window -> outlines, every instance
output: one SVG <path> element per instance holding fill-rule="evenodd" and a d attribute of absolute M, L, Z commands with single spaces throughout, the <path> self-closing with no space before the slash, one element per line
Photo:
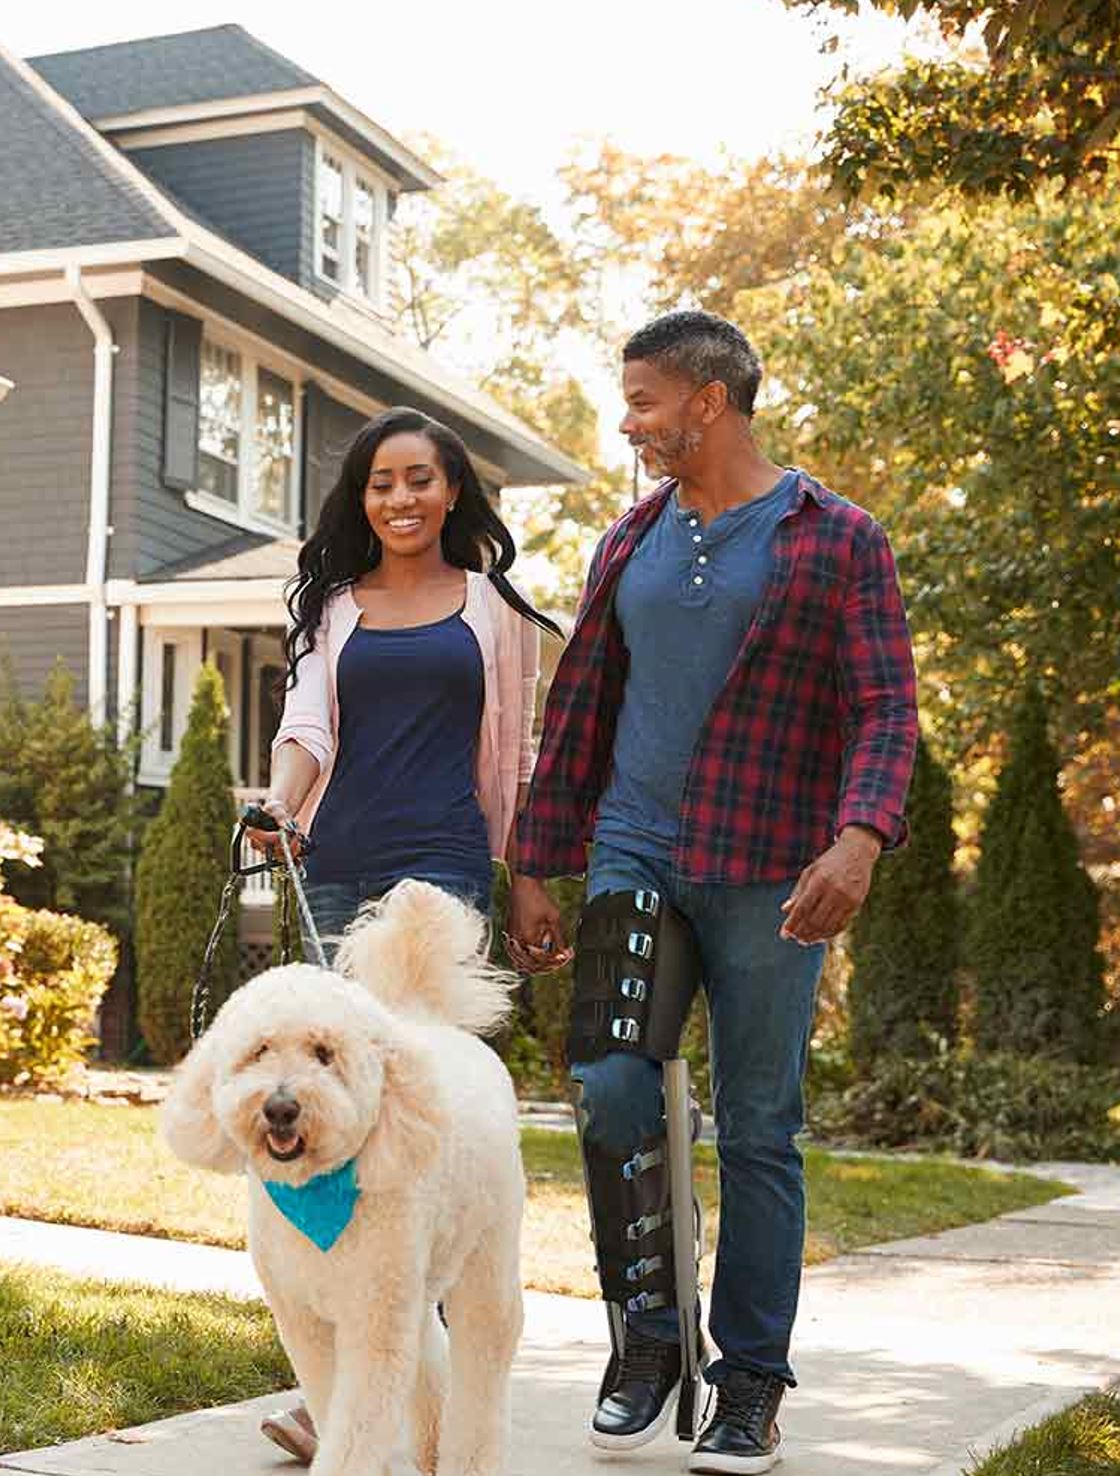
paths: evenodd
<path fill-rule="evenodd" d="M 293 527 L 296 516 L 297 420 L 294 383 L 241 350 L 204 335 L 200 355 L 199 450 L 198 492 L 203 509 L 222 517 L 218 503 L 230 511 L 237 522 L 259 522 L 286 528 Z"/>
<path fill-rule="evenodd" d="M 161 647 L 161 681 L 159 749 L 161 754 L 169 754 L 174 751 L 176 731 L 175 714 L 175 662 L 177 646 L 171 643 L 164 643 Z"/>
<path fill-rule="evenodd" d="M 319 159 L 318 188 L 320 237 L 319 271 L 321 275 L 334 282 L 340 282 L 340 260 L 343 229 L 344 176 L 342 163 L 324 152 Z"/>
<path fill-rule="evenodd" d="M 355 160 L 320 145 L 317 162 L 318 227 L 317 232 L 317 269 L 319 276 L 344 290 L 361 296 L 379 306 L 383 304 L 387 288 L 386 252 L 385 247 L 390 206 L 387 187 L 363 171 Z"/>
<path fill-rule="evenodd" d="M 294 448 L 294 418 L 293 386 L 264 367 L 258 369 L 256 430 L 255 509 L 260 515 L 280 523 L 290 523 L 292 519 L 291 497 Z"/>
<path fill-rule="evenodd" d="M 201 353 L 199 416 L 199 488 L 235 505 L 238 501 L 238 470 L 240 458 L 242 408 L 242 371 L 240 354 L 204 339 Z"/>

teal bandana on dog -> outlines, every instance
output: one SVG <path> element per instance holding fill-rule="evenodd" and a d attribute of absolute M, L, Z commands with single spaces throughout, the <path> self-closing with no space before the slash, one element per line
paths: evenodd
<path fill-rule="evenodd" d="M 352 1159 L 336 1170 L 316 1176 L 303 1185 L 296 1187 L 282 1182 L 262 1180 L 265 1190 L 280 1212 L 323 1252 L 329 1251 L 350 1223 L 360 1191 L 356 1177 L 356 1159 Z"/>

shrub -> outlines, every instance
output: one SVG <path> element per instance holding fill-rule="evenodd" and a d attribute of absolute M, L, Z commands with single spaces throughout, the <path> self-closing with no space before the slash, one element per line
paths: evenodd
<path fill-rule="evenodd" d="M 842 1091 L 822 1091 L 810 1099 L 810 1122 L 815 1133 L 827 1138 L 872 1148 L 910 1147 L 947 1150 L 961 1155 L 1031 1161 L 1046 1158 L 1120 1161 L 1120 1072 L 1107 1072 L 1053 1058 L 1025 1057 L 1005 1052 L 988 1055 L 945 1051 L 936 1057 L 913 1060 L 894 1055 L 881 1057 L 870 1076 Z"/>
<path fill-rule="evenodd" d="M 189 1047 L 189 1002 L 228 873 L 230 837 L 236 820 L 225 738 L 225 713 L 221 678 L 213 664 L 205 663 L 198 677 L 183 743 L 162 806 L 145 834 L 136 876 L 135 920 L 139 1024 L 153 1060 L 161 1065 L 177 1060 Z M 211 1016 L 237 984 L 238 907 L 234 904 L 215 958 L 207 1013 Z"/>
<path fill-rule="evenodd" d="M 951 782 L 947 771 L 934 759 L 923 739 L 919 741 L 907 805 L 912 834 L 909 846 L 880 860 L 868 897 L 850 932 L 849 947 L 852 964 L 848 993 L 851 1055 L 856 1066 L 865 1071 L 885 1051 L 916 1057 L 936 1052 L 939 1041 L 952 1042 L 956 1037 L 959 910 L 952 865 L 955 847 Z"/>
<path fill-rule="evenodd" d="M 975 974 L 974 1035 L 979 1049 L 1057 1056 L 1087 1064 L 1099 1060 L 1106 1045 L 1100 1018 L 1104 1000 L 1102 959 L 1098 949 L 1100 923 L 1097 890 L 1079 862 L 1075 834 L 1061 804 L 1057 781 L 1059 760 L 1047 737 L 1045 704 L 1036 686 L 1026 691 L 1010 734 L 1010 749 L 983 831 L 971 908 L 968 957 Z"/>
<path fill-rule="evenodd" d="M 98 1004 L 113 975 L 117 960 L 116 943 L 106 929 L 98 924 L 44 910 L 27 909 L 8 896 L 0 895 L 0 1082 L 7 1084 L 49 1084 L 62 1080 L 82 1059 L 95 1040 L 92 1029 Z"/>
<path fill-rule="evenodd" d="M 25 702 L 18 694 L 10 667 L 0 672 L 0 814 L 44 839 L 45 851 L 41 868 L 13 877 L 9 890 L 23 905 L 73 913 L 108 924 L 120 935 L 126 934 L 129 920 L 127 863 L 131 831 L 137 815 L 128 791 L 130 752 L 118 747 L 111 727 L 94 728 L 86 711 L 75 705 L 73 676 L 60 659 L 50 675 L 40 702 Z"/>

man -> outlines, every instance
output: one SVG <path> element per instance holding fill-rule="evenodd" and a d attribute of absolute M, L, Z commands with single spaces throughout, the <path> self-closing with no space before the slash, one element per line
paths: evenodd
<path fill-rule="evenodd" d="M 778 1404 L 795 1381 L 789 1360 L 804 1237 L 803 1169 L 795 1138 L 803 1124 L 802 1083 L 824 942 L 848 926 L 865 899 L 879 852 L 899 844 L 917 731 L 913 658 L 891 552 L 882 529 L 867 513 L 802 472 L 771 463 L 753 439 L 752 420 L 761 371 L 756 353 L 736 326 L 705 312 L 664 315 L 635 334 L 623 349 L 624 433 L 661 484 L 610 528 L 594 554 L 572 636 L 551 687 L 536 774 L 522 823 L 509 926 L 518 965 L 532 971 L 563 947 L 559 915 L 539 879 L 587 870 L 587 894 L 654 888 L 688 919 L 698 942 L 707 997 L 722 1209 L 709 1329 L 721 1355 L 705 1372 L 717 1389 L 716 1414 L 690 1455 L 691 1471 L 764 1472 L 779 1459 Z M 676 1312 L 663 1309 L 627 1314 L 624 1356 L 591 1421 L 593 1444 L 623 1451 L 654 1437 L 667 1416 L 682 1367 Z M 660 1066 L 634 1053 L 612 1052 L 571 1067 L 582 1088 L 586 1140 L 621 1154 L 661 1130 Z"/>

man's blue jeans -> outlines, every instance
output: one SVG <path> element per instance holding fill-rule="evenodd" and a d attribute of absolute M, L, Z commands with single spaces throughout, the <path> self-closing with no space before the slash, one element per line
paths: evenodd
<path fill-rule="evenodd" d="M 722 1356 L 708 1368 L 708 1380 L 718 1384 L 727 1368 L 770 1373 L 794 1385 L 788 1350 L 799 1294 L 805 1223 L 803 1164 L 795 1138 L 803 1125 L 802 1084 L 824 944 L 807 947 L 778 938 L 783 915 L 779 908 L 792 889 L 794 880 L 735 887 L 674 882 L 667 868 L 611 845 L 595 843 L 588 872 L 588 894 L 654 887 L 691 922 L 700 946 L 709 1014 L 710 1058 L 720 1171 L 720 1223 L 709 1328 Z M 615 1051 L 594 1062 L 572 1064 L 572 1077 L 582 1084 L 587 1135 L 613 1155 L 631 1154 L 644 1139 L 662 1131 L 661 1066 L 640 1056 Z M 675 1310 L 630 1314 L 628 1324 L 648 1335 L 676 1341 L 678 1330 Z"/>

